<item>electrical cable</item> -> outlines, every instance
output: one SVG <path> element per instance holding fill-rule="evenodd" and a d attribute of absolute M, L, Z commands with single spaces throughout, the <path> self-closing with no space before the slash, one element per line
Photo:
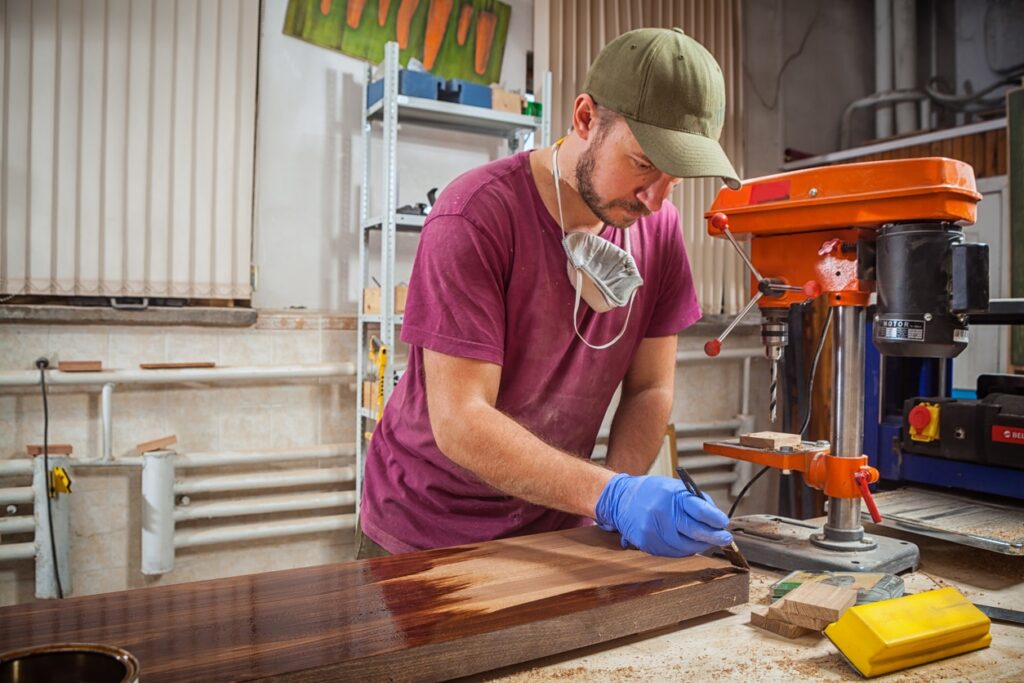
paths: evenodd
<path fill-rule="evenodd" d="M 833 308 L 829 307 L 825 322 L 820 333 L 814 357 L 808 379 L 806 392 L 807 400 L 807 409 L 799 434 L 803 437 L 809 426 L 811 414 L 811 393 L 813 389 L 816 372 L 828 330 L 832 320 Z M 728 515 L 731 518 L 743 497 L 755 482 L 770 469 L 770 466 L 765 466 L 760 470 L 744 485 L 731 505 Z"/>
<path fill-rule="evenodd" d="M 832 319 L 834 309 L 830 306 L 827 314 L 826 319 L 821 331 L 807 384 L 806 397 L 807 401 L 806 406 L 806 413 L 802 422 L 799 433 L 803 439 L 810 424 L 812 400 L 812 393 L 817 369 L 823 347 Z"/>
<path fill-rule="evenodd" d="M 48 459 L 48 405 L 46 387 L 45 370 L 50 363 L 43 357 L 35 362 L 40 372 L 40 382 L 42 393 L 44 420 L 43 449 L 44 467 L 44 475 L 46 479 L 49 537 L 58 597 L 62 600 L 64 596 L 61 582 L 56 548 L 52 506 L 51 501 L 54 491 L 51 478 Z"/>

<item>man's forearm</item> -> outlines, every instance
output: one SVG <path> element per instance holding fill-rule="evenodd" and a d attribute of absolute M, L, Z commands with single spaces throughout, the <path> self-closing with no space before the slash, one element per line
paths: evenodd
<path fill-rule="evenodd" d="M 609 469 L 634 475 L 646 474 L 657 455 L 663 439 L 672 404 L 671 392 L 662 388 L 652 388 L 628 395 L 624 394 L 614 416 L 609 439 L 608 455 L 606 463 Z"/>
<path fill-rule="evenodd" d="M 439 447 L 446 456 L 475 474 L 488 484 L 505 493 L 542 506 L 594 518 L 596 503 L 613 472 L 549 446 L 513 420 L 491 406 L 479 403 L 461 415 L 456 424 L 450 423 L 435 426 L 435 438 Z"/>

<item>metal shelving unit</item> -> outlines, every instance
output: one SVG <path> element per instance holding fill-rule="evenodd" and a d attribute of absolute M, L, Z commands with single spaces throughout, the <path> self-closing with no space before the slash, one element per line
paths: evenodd
<path fill-rule="evenodd" d="M 370 238 L 375 232 L 380 234 L 379 264 L 381 295 L 381 313 L 365 315 L 360 302 L 357 329 L 356 440 L 356 474 L 357 512 L 361 498 L 363 467 L 367 443 L 376 421 L 376 413 L 363 407 L 363 381 L 377 378 L 376 368 L 367 358 L 367 348 L 371 335 L 375 334 L 389 351 L 384 369 L 384 405 L 403 370 L 395 367 L 393 360 L 398 328 L 404 317 L 395 313 L 394 289 L 396 284 L 395 269 L 396 240 L 399 233 L 418 234 L 424 223 L 424 216 L 397 213 L 398 161 L 398 131 L 400 123 L 505 138 L 510 154 L 519 149 L 531 134 L 539 138 L 541 147 L 550 144 L 550 108 L 544 105 L 542 117 L 536 117 L 453 103 L 401 95 L 398 91 L 399 66 L 399 47 L 393 42 L 385 46 L 383 82 L 383 98 L 366 108 L 367 89 L 373 78 L 372 67 L 367 67 L 363 90 L 363 168 L 360 198 L 360 288 L 368 287 L 371 257 Z M 370 173 L 371 142 L 374 122 L 379 122 L 383 138 L 383 154 L 382 175 L 375 180 Z M 369 186 L 376 181 L 384 191 L 384 215 L 369 216 Z M 551 74 L 546 73 L 543 84 L 545 96 L 551 92 Z"/>

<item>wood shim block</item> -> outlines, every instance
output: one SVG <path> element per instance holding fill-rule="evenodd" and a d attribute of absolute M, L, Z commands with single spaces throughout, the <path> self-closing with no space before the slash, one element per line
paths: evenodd
<path fill-rule="evenodd" d="M 801 436 L 798 434 L 765 431 L 745 434 L 741 435 L 739 439 L 741 445 L 754 448 L 760 448 L 776 450 L 784 446 L 797 447 L 801 445 Z"/>
<path fill-rule="evenodd" d="M 59 611 L 44 600 L 0 608 L 0 643 L 12 650 L 57 642 L 89 642 L 89 638 L 116 643 L 136 655 L 149 683 L 165 681 L 227 681 L 261 679 L 300 681 L 436 681 L 462 677 L 659 628 L 687 629 L 687 620 L 747 603 L 750 574 L 723 561 L 699 556 L 671 559 L 620 548 L 619 536 L 592 526 L 379 558 L 187 583 L 140 588 L 119 593 L 115 602 L 107 595 L 86 595 L 61 603 Z"/>
<path fill-rule="evenodd" d="M 59 361 L 58 366 L 58 370 L 65 372 L 94 372 L 102 370 L 102 362 L 97 360 L 84 361 Z"/>
<path fill-rule="evenodd" d="M 775 621 L 784 622 L 810 630 L 819 632 L 823 630 L 832 622 L 828 620 L 800 614 L 795 614 L 786 612 L 782 609 L 785 597 L 768 607 L 767 618 Z"/>
<path fill-rule="evenodd" d="M 72 444 L 56 444 L 52 443 L 47 445 L 47 449 L 48 455 L 71 455 L 73 450 Z M 25 446 L 28 456 L 38 456 L 43 454 L 43 444 L 29 444 Z"/>
<path fill-rule="evenodd" d="M 171 435 L 138 444 L 134 449 L 140 454 L 158 450 L 162 450 L 171 445 L 177 443 L 177 439 L 176 435 Z"/>
<path fill-rule="evenodd" d="M 139 367 L 142 369 L 178 369 L 201 368 L 212 368 L 216 366 L 216 362 L 200 361 L 193 362 L 181 362 L 159 363 L 141 363 Z"/>
<path fill-rule="evenodd" d="M 811 633 L 812 631 L 806 628 L 784 621 L 769 618 L 767 611 L 762 607 L 752 607 L 750 617 L 750 623 L 753 625 L 781 636 L 792 639 Z"/>
<path fill-rule="evenodd" d="M 826 625 L 835 622 L 850 607 L 856 603 L 857 597 L 856 589 L 844 586 L 835 586 L 820 582 L 803 583 L 776 603 L 777 608 L 786 614 L 789 621 L 796 623 L 792 617 L 798 616 L 826 622 Z"/>

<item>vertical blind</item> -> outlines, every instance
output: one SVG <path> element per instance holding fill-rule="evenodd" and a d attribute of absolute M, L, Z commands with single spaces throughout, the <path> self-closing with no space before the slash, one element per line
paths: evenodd
<path fill-rule="evenodd" d="M 565 131 L 570 125 L 571 107 L 576 95 L 580 93 L 590 64 L 605 44 L 625 32 L 644 27 L 679 27 L 706 47 L 722 67 L 726 88 L 726 117 L 721 143 L 742 179 L 743 175 L 742 112 L 741 0 L 538 0 L 535 11 L 539 13 L 534 26 L 546 24 L 548 35 L 536 35 L 539 64 L 546 56 L 552 75 L 553 96 L 543 93 L 552 108 L 552 131 Z M 723 183 L 716 179 L 686 179 L 671 197 L 680 210 L 683 231 L 702 308 L 706 314 L 736 313 L 745 302 L 749 278 L 739 258 L 725 240 L 707 237 L 703 215 Z"/>
<path fill-rule="evenodd" d="M 253 182 L 259 2 L 248 0 L 0 0 L 0 94 L 0 160 L 0 293 L 233 299 L 250 297 L 249 278 Z"/>

